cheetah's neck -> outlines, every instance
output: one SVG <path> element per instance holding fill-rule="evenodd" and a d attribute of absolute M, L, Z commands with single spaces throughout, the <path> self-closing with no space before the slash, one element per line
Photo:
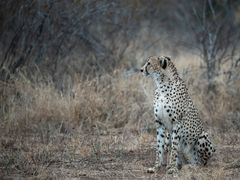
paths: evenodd
<path fill-rule="evenodd" d="M 153 77 L 155 84 L 155 85 L 157 89 L 164 84 L 180 84 L 181 79 L 178 77 L 172 78 L 174 79 L 170 78 L 168 78 L 170 77 L 163 74 L 160 75 L 159 73 L 158 75 L 154 75 Z"/>

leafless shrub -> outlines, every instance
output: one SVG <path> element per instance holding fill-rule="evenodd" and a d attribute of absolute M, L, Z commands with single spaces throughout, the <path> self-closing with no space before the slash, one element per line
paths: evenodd
<path fill-rule="evenodd" d="M 206 69 L 206 77 L 208 81 L 208 90 L 214 90 L 216 85 L 215 80 L 220 74 L 224 72 L 228 74 L 228 81 L 236 80 L 236 74 L 238 71 L 239 54 L 236 50 L 239 46 L 240 35 L 238 29 L 238 25 L 235 19 L 235 13 L 236 4 L 232 1 L 225 1 L 206 0 L 202 1 L 184 1 L 184 3 L 179 4 L 180 10 L 182 14 L 183 19 L 191 29 L 194 34 L 196 42 L 198 46 L 200 54 L 204 62 L 204 65 Z"/>
<path fill-rule="evenodd" d="M 0 62 L 1 76 L 2 79 L 7 78 L 18 69 L 26 66 L 28 67 L 34 64 L 44 64 L 47 71 L 56 81 L 56 73 L 60 73 L 67 70 L 62 68 L 63 66 L 72 68 L 74 72 L 80 72 L 97 75 L 97 72 L 104 72 L 115 67 L 119 62 L 129 45 L 130 40 L 134 37 L 132 33 L 138 31 L 135 27 L 138 22 L 133 20 L 135 12 L 132 2 L 128 5 L 123 2 L 97 1 L 64 1 L 66 0 L 56 1 L 51 0 L 49 1 L 11 1 L 1 1 L 0 12 L 3 14 L 1 23 L 4 25 L 0 28 L 1 52 L 3 57 Z M 74 53 L 78 56 L 77 60 L 72 61 L 74 64 L 69 64 L 69 56 Z M 79 66 L 75 66 L 75 61 L 84 61 Z M 103 65 L 108 63 L 108 66 Z"/>

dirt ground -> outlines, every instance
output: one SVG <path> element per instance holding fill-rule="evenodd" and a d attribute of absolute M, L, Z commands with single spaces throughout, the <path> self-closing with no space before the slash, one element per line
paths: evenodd
<path fill-rule="evenodd" d="M 37 178 L 50 179 L 87 179 L 91 180 L 98 179 L 189 179 L 193 180 L 204 179 L 240 179 L 240 148 L 238 138 L 238 134 L 234 135 L 223 135 L 220 137 L 214 137 L 215 141 L 221 141 L 217 145 L 217 152 L 206 167 L 198 167 L 186 165 L 179 171 L 178 175 L 165 175 L 166 169 L 161 169 L 156 173 L 151 174 L 146 172 L 147 168 L 153 166 L 155 157 L 154 142 L 154 132 L 142 132 L 123 129 L 121 130 L 114 130 L 111 132 L 99 132 L 99 134 L 95 134 L 76 132 L 73 134 L 64 134 L 60 133 L 55 136 L 51 135 L 43 137 L 41 135 L 37 136 L 26 135 L 21 137 L 10 137 L 10 135 L 1 137 L 0 172 L 2 179 L 33 179 Z M 234 139 L 236 140 L 229 142 Z"/>

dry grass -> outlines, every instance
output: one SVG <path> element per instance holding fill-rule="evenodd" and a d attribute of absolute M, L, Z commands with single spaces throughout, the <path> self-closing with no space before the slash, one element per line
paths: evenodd
<path fill-rule="evenodd" d="M 9 83 L 2 82 L 1 91 L 3 123 L 2 127 L 5 127 L 6 132 L 31 130 L 38 131 L 42 125 L 44 129 L 49 128 L 51 132 L 54 125 L 59 126 L 58 132 L 62 130 L 61 128 L 77 128 L 85 131 L 94 128 L 98 128 L 102 129 L 123 127 L 127 124 L 129 126 L 147 122 L 144 122 L 151 117 L 149 113 L 149 102 L 144 94 L 145 88 L 142 84 L 143 81 L 138 73 L 128 77 L 116 72 L 116 74 L 103 76 L 89 80 L 82 81 L 77 79 L 71 91 L 63 93 L 55 88 L 53 83 L 46 83 L 42 82 L 38 83 L 32 83 L 28 80 L 24 79 L 19 80 L 15 80 Z"/>
<path fill-rule="evenodd" d="M 121 179 L 162 177 L 163 173 L 151 175 L 145 173 L 144 169 L 152 165 L 154 160 L 154 126 L 151 105 L 153 85 L 150 79 L 144 78 L 137 72 L 129 73 L 123 73 L 122 68 L 110 74 L 106 74 L 92 79 L 83 80 L 75 76 L 72 87 L 60 92 L 50 80 L 34 82 L 23 75 L 8 82 L 0 82 L 0 98 L 1 130 L 0 147 L 1 151 L 0 158 L 0 172 L 3 177 L 51 177 L 55 178 L 62 177 L 68 178 L 89 176 L 94 178 L 117 177 Z M 209 169 L 186 167 L 181 171 L 179 179 L 219 179 L 229 173 L 222 169 L 225 163 L 231 162 L 235 157 L 239 156 L 240 148 L 233 150 L 232 156 L 226 160 L 226 149 L 239 143 L 239 95 L 240 89 L 239 82 L 228 86 L 224 78 L 218 82 L 216 94 L 207 94 L 206 83 L 196 65 L 194 65 L 180 72 L 188 85 L 190 93 L 196 105 L 200 110 L 204 122 L 218 147 L 223 147 L 222 153 L 218 154 Z M 185 65 L 180 62 L 176 62 L 182 66 Z M 233 173 L 233 178 L 237 175 Z"/>

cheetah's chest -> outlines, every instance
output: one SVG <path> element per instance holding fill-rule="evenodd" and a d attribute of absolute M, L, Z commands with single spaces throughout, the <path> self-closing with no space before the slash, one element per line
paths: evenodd
<path fill-rule="evenodd" d="M 165 127 L 169 130 L 173 129 L 172 128 L 172 125 L 174 120 L 173 107 L 173 103 L 169 97 L 168 97 L 164 94 L 158 94 L 155 96 L 154 105 L 154 110 L 155 118 L 159 120 L 160 120 L 160 122 L 164 124 Z"/>

